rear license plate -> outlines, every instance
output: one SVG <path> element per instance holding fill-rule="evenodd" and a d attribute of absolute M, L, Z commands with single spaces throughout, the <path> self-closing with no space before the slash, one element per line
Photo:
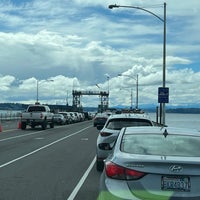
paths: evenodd
<path fill-rule="evenodd" d="M 164 190 L 178 191 L 189 192 L 191 187 L 190 182 L 190 178 L 185 176 L 171 176 L 165 177 L 167 176 L 162 176 L 161 183 L 161 189 Z"/>

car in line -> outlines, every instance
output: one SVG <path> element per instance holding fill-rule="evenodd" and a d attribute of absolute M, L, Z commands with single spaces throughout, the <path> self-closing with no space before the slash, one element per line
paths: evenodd
<path fill-rule="evenodd" d="M 98 113 L 94 116 L 93 123 L 94 128 L 95 127 L 99 126 L 103 126 L 106 122 L 109 116 L 106 112 L 102 112 L 104 113 Z"/>
<path fill-rule="evenodd" d="M 138 126 L 153 126 L 153 122 L 152 121 L 145 113 L 141 114 L 129 113 L 124 113 L 120 114 L 116 114 L 110 115 L 106 122 L 104 126 L 100 125 L 96 128 L 101 129 L 98 136 L 97 140 L 96 151 L 96 167 L 97 171 L 101 171 L 103 170 L 104 162 L 103 160 L 107 157 L 112 150 L 113 147 L 120 131 L 123 127 Z"/>
<path fill-rule="evenodd" d="M 63 114 L 54 114 L 53 119 L 54 124 L 60 125 L 64 125 L 68 122 L 67 121 Z"/>
<path fill-rule="evenodd" d="M 167 127 L 126 127 L 121 130 L 112 153 L 108 157 L 105 161 L 105 167 L 100 179 L 99 196 L 98 200 L 117 200 L 121 199 L 132 200 L 145 200 L 149 199 L 156 200 L 195 200 L 200 199 L 200 191 L 199 187 L 200 183 L 200 153 L 199 149 L 200 143 L 200 132 L 194 129 Z"/>
<path fill-rule="evenodd" d="M 66 121 L 67 124 L 71 124 L 73 121 L 72 117 L 69 112 L 59 112 L 59 114 L 61 114 L 65 117 Z"/>

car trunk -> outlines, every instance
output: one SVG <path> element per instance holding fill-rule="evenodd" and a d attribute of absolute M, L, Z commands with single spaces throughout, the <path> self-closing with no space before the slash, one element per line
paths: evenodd
<path fill-rule="evenodd" d="M 174 199 L 172 200 L 188 199 L 192 200 L 195 199 L 199 199 L 200 195 L 199 182 L 200 184 L 200 163 L 199 159 L 190 157 L 192 158 L 185 157 L 177 159 L 176 157 L 172 157 L 154 156 L 153 162 L 148 159 L 144 162 L 139 162 L 139 160 L 136 162 L 126 163 L 127 167 L 139 171 L 145 172 L 145 175 L 141 178 L 137 180 L 131 180 L 127 181 L 128 186 L 133 194 L 138 197 L 142 199 L 154 200 L 159 199 L 157 200 Z M 142 160 L 144 161 L 144 157 Z"/>

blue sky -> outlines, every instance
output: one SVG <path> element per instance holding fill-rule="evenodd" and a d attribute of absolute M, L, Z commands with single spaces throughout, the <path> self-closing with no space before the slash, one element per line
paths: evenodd
<path fill-rule="evenodd" d="M 0 91 L 1 97 L 0 102 L 35 103 L 37 80 L 39 84 L 39 98 L 42 103 L 51 103 L 66 104 L 66 97 L 71 105 L 72 89 L 81 90 L 100 90 L 96 87 L 97 83 L 101 90 L 110 90 L 110 106 L 121 105 L 129 106 L 131 102 L 131 89 L 135 97 L 135 78 L 138 73 L 139 80 L 139 105 L 151 104 L 158 105 L 158 87 L 162 87 L 162 77 L 163 69 L 162 65 L 163 45 L 163 23 L 154 16 L 141 10 L 118 8 L 110 10 L 107 5 L 113 4 L 133 6 L 138 6 L 148 10 L 163 18 L 163 1 L 157 0 L 152 1 L 148 0 L 84 0 L 8 0 L 0 0 L 0 7 Z M 170 101 L 167 106 L 199 104 L 200 100 L 200 56 L 200 0 L 185 1 L 177 0 L 167 0 L 167 26 L 166 87 L 169 87 Z M 85 96 L 81 98 L 83 106 L 96 106 L 99 102 L 99 98 Z M 127 76 L 118 76 L 119 73 Z"/>

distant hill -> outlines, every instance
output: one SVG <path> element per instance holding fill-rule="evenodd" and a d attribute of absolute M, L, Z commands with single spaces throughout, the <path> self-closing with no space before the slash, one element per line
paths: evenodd
<path fill-rule="evenodd" d="M 200 114 L 200 108 L 176 108 L 172 109 L 169 109 L 165 111 L 168 113 L 181 113 L 188 114 L 186 113 L 191 114 Z"/>
<path fill-rule="evenodd" d="M 188 114 L 186 113 L 195 114 L 200 114 L 200 108 L 194 108 L 196 107 L 190 108 L 186 108 L 175 107 L 171 108 L 166 108 L 166 112 L 169 113 L 181 113 Z M 27 104 L 13 103 L 0 103 L 0 110 L 24 110 L 26 109 L 28 105 Z M 143 110 L 149 112 L 156 112 L 156 110 L 155 106 L 148 106 L 150 107 L 140 108 Z M 83 110 L 89 112 L 95 112 L 97 111 L 97 107 L 84 107 Z M 118 106 L 116 109 L 120 109 Z M 63 107 L 65 107 L 64 104 Z"/>

